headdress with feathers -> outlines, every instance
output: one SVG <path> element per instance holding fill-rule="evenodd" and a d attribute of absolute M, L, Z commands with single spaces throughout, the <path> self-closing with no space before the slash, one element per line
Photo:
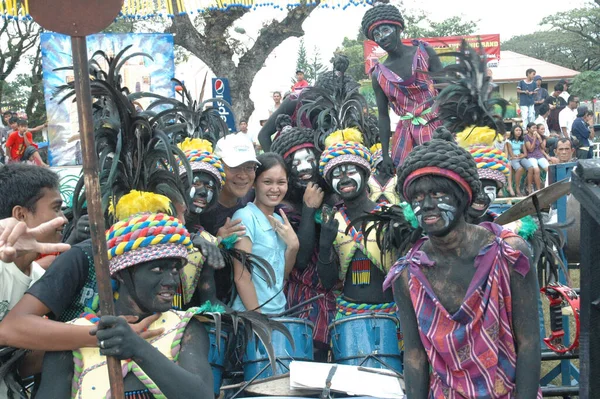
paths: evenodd
<path fill-rule="evenodd" d="M 442 121 L 451 132 L 456 133 L 456 139 L 458 144 L 469 151 L 476 161 L 480 178 L 495 180 L 502 187 L 506 182 L 506 177 L 510 172 L 508 160 L 503 151 L 495 148 L 494 143 L 501 140 L 501 136 L 504 131 L 503 117 L 508 103 L 503 98 L 491 98 L 492 87 L 490 79 L 487 75 L 487 58 L 481 47 L 473 48 L 467 42 L 463 40 L 459 51 L 444 54 L 456 57 L 458 63 L 448 65 L 441 71 L 434 74 L 435 81 L 446 85 L 438 95 L 434 106 L 438 111 L 437 119 Z"/>

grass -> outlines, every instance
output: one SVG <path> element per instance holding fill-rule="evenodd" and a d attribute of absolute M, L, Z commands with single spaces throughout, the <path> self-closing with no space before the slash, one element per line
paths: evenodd
<path fill-rule="evenodd" d="M 548 302 L 546 298 L 542 298 L 543 310 L 545 323 L 545 327 L 547 335 L 549 335 L 550 328 L 549 315 L 549 309 Z M 559 361 L 543 361 L 541 368 L 541 376 L 544 376 L 556 366 L 559 364 Z M 573 288 L 578 288 L 580 285 L 580 270 L 579 269 L 575 270 L 570 270 L 570 276 L 572 280 Z M 562 385 L 561 377 L 560 375 L 552 381 L 550 384 L 558 386 Z M 575 330 L 575 325 L 574 320 L 571 316 L 570 321 L 570 326 L 571 338 Z M 577 359 L 572 360 L 575 367 L 579 370 L 579 360 Z M 548 397 L 551 398 L 563 398 L 556 396 L 554 397 Z M 572 398 L 578 398 L 578 396 L 572 396 Z M 545 344 L 542 345 L 545 347 Z"/>

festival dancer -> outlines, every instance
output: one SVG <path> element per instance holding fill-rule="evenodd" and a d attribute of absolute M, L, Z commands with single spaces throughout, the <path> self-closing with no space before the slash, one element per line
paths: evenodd
<path fill-rule="evenodd" d="M 487 223 L 478 226 L 465 223 L 465 212 L 481 188 L 475 162 L 467 151 L 448 141 L 433 140 L 414 149 L 399 172 L 398 184 L 407 200 L 411 203 L 425 237 L 414 244 L 408 254 L 398 260 L 388 275 L 384 287 L 393 286 L 404 336 L 405 354 L 405 374 L 407 393 L 412 398 L 444 398 L 475 397 L 480 398 L 541 397 L 539 386 L 540 363 L 539 326 L 536 315 L 538 290 L 535 272 L 530 269 L 530 252 L 524 241 L 515 234 L 496 225 Z"/>
<path fill-rule="evenodd" d="M 115 294 L 116 316 L 105 316 L 99 317 L 95 314 L 87 314 L 73 323 L 77 325 L 88 326 L 98 325 L 95 333 L 99 348 L 82 348 L 72 352 L 48 352 L 45 357 L 40 388 L 36 398 L 63 398 L 68 397 L 103 398 L 110 393 L 105 356 L 114 356 L 123 361 L 123 374 L 126 396 L 140 398 L 167 397 L 171 398 L 210 397 L 213 393 L 213 380 L 208 359 L 209 340 L 206 329 L 193 316 L 199 311 L 195 308 L 186 313 L 170 310 L 179 281 L 179 273 L 193 244 L 182 222 L 175 218 L 162 213 L 137 215 L 116 223 L 107 232 L 110 274 L 120 285 Z M 126 319 L 117 316 L 130 315 L 142 319 L 159 312 L 163 315 L 149 326 L 153 329 L 162 329 L 162 333 L 149 342 L 141 338 L 128 327 Z M 127 245 L 144 238 L 142 245 Z"/>
<path fill-rule="evenodd" d="M 370 148 L 373 158 L 373 172 L 369 178 L 368 183 L 370 193 L 369 198 L 376 203 L 385 202 L 394 205 L 400 204 L 401 200 L 399 196 L 396 192 L 396 185 L 397 179 L 396 175 L 390 176 L 383 171 L 383 155 L 381 143 L 378 143 Z"/>
<path fill-rule="evenodd" d="M 375 238 L 376 233 L 372 230 L 367 235 L 365 227 L 353 228 L 353 222 L 361 216 L 379 209 L 379 205 L 368 198 L 367 184 L 371 169 L 371 155 L 368 149 L 362 145 L 362 135 L 358 130 L 351 128 L 335 132 L 326 139 L 325 144 L 327 148 L 321 156 L 319 169 L 329 186 L 340 196 L 344 205 L 337 210 L 324 208 L 323 212 L 317 269 L 323 286 L 328 289 L 333 287 L 340 279 L 343 283 L 342 291 L 337 299 L 337 318 L 368 311 L 394 314 L 396 310 L 391 291 L 381 289 L 381 285 L 391 264 L 390 257 L 382 255 Z"/>
<path fill-rule="evenodd" d="M 394 166 L 400 166 L 413 147 L 430 140 L 433 132 L 440 123 L 431 121 L 436 115 L 432 110 L 433 100 L 437 93 L 432 79 L 427 72 L 436 72 L 442 68 L 439 58 L 433 49 L 423 42 L 415 40 L 409 46 L 402 44 L 401 35 L 405 28 L 405 22 L 399 10 L 394 6 L 381 0 L 366 12 L 362 20 L 362 31 L 367 38 L 376 42 L 389 55 L 384 63 L 376 63 L 371 71 L 373 88 L 375 92 L 379 119 L 379 132 L 381 139 L 383 154 L 383 171 L 391 177 L 394 173 Z M 388 152 L 390 140 L 390 120 L 388 106 L 401 117 L 392 137 L 391 159 Z"/>
<path fill-rule="evenodd" d="M 311 304 L 307 313 L 302 313 L 314 324 L 313 339 L 316 349 L 316 354 L 325 355 L 328 348 L 328 340 L 327 328 L 333 319 L 335 308 L 335 295 L 332 289 L 325 289 L 321 283 L 317 271 L 318 245 L 320 234 L 320 225 L 315 221 L 325 197 L 325 183 L 320 176 L 318 170 L 318 164 L 321 153 L 315 148 L 314 139 L 315 132 L 309 129 L 291 127 L 284 130 L 273 142 L 271 150 L 283 157 L 289 177 L 288 192 L 282 207 L 298 236 L 300 243 L 300 247 L 294 267 L 288 278 L 285 288 L 288 308 L 290 308 L 318 295 L 325 295 Z M 325 202 L 332 204 L 332 195 Z"/>

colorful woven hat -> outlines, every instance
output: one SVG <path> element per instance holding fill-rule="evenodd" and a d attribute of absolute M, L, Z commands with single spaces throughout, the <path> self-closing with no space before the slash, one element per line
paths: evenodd
<path fill-rule="evenodd" d="M 208 173 L 216 179 L 222 186 L 225 184 L 226 176 L 220 157 L 211 153 L 194 150 L 184 152 L 190 164 L 192 171 L 202 171 Z M 179 172 L 182 176 L 187 173 L 184 166 L 180 164 Z"/>
<path fill-rule="evenodd" d="M 505 185 L 507 177 L 510 173 L 509 162 L 505 154 L 501 151 L 495 148 L 484 146 L 474 146 L 467 149 L 474 159 L 477 165 L 477 169 L 480 179 L 488 179 L 497 181 L 501 187 Z"/>
<path fill-rule="evenodd" d="M 325 144 L 328 146 L 321 156 L 319 166 L 319 171 L 322 176 L 326 177 L 330 170 L 336 166 L 346 163 L 354 164 L 363 168 L 370 174 L 372 166 L 372 156 L 370 151 L 362 143 L 362 135 L 357 129 L 351 128 L 334 132 L 325 140 Z"/>
<path fill-rule="evenodd" d="M 177 258 L 186 259 L 189 250 L 194 247 L 189 233 L 181 221 L 174 217 L 161 213 L 147 213 L 132 216 L 125 220 L 115 223 L 106 233 L 110 274 L 113 276 L 118 272 L 132 266 L 153 260 L 168 258 Z"/>

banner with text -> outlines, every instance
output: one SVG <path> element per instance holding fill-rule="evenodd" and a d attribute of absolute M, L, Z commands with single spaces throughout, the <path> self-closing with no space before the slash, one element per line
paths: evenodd
<path fill-rule="evenodd" d="M 467 41 L 472 46 L 477 48 L 481 41 L 481 46 L 487 56 L 489 67 L 496 67 L 500 58 L 500 34 L 485 34 L 483 35 L 457 36 L 430 38 L 419 38 L 418 40 L 428 43 L 440 56 L 440 60 L 444 66 L 455 63 L 455 57 L 443 56 L 443 53 L 451 52 L 458 50 L 463 39 Z M 368 73 L 374 64 L 375 60 L 381 60 L 387 53 L 377 45 L 374 41 L 366 40 L 364 44 L 365 72 Z M 402 39 L 403 44 L 410 45 L 414 39 Z"/>

